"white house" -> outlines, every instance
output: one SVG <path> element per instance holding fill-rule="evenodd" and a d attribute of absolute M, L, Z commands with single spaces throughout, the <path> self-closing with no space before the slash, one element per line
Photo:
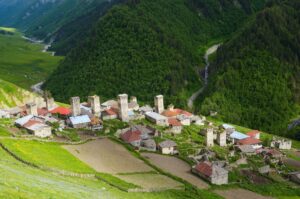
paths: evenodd
<path fill-rule="evenodd" d="M 168 119 L 168 118 L 159 114 L 155 112 L 148 112 L 145 114 L 147 119 L 152 122 L 156 124 L 156 125 L 163 126 L 169 126 Z"/>
<path fill-rule="evenodd" d="M 174 141 L 168 140 L 161 142 L 158 147 L 161 153 L 164 154 L 169 154 L 171 155 L 178 154 L 178 152 L 176 148 L 177 148 L 177 144 Z"/>

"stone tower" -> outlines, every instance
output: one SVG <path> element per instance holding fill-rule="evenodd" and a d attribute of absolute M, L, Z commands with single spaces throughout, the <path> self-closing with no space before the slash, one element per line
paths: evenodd
<path fill-rule="evenodd" d="M 207 147 L 211 147 L 214 146 L 214 132 L 213 128 L 208 128 L 207 130 L 206 128 L 205 137 L 205 142 Z"/>
<path fill-rule="evenodd" d="M 158 95 L 157 97 L 156 95 L 154 102 L 155 100 L 155 111 L 160 114 L 164 111 L 164 99 L 163 95 Z"/>
<path fill-rule="evenodd" d="M 88 103 L 90 104 L 92 112 L 95 116 L 100 117 L 101 113 L 100 97 L 96 95 L 94 96 L 89 96 L 88 99 Z"/>
<path fill-rule="evenodd" d="M 54 109 L 54 98 L 47 98 L 45 99 L 46 103 L 46 107 L 48 111 Z"/>
<path fill-rule="evenodd" d="M 72 97 L 70 101 L 71 101 L 70 104 L 71 102 L 72 116 L 77 116 L 81 115 L 80 101 L 80 97 Z"/>
<path fill-rule="evenodd" d="M 31 115 L 38 116 L 38 112 L 37 105 L 36 103 L 29 103 L 27 104 L 26 105 L 26 110 L 28 115 Z"/>
<path fill-rule="evenodd" d="M 227 134 L 225 129 L 224 131 L 223 131 L 219 133 L 218 132 L 217 139 L 217 143 L 222 147 L 227 145 L 226 140 L 226 138 Z"/>
<path fill-rule="evenodd" d="M 127 122 L 129 121 L 128 110 L 128 95 L 126 94 L 120 94 L 118 97 L 119 113 L 119 117 L 122 121 Z"/>

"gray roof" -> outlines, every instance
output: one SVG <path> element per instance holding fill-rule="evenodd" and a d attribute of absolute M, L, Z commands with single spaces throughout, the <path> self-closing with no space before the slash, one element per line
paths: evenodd
<path fill-rule="evenodd" d="M 238 147 L 242 153 L 254 153 L 255 151 L 256 150 L 252 147 L 254 146 L 248 145 L 238 145 Z"/>
<path fill-rule="evenodd" d="M 138 130 L 143 134 L 150 134 L 154 132 L 156 130 L 149 128 L 151 127 L 149 127 L 142 125 L 136 125 L 131 128 L 133 129 L 137 129 Z"/>
<path fill-rule="evenodd" d="M 163 148 L 168 148 L 177 146 L 177 144 L 173 141 L 169 140 L 165 140 L 167 141 L 164 141 L 160 143 L 159 144 L 160 147 Z"/>
<path fill-rule="evenodd" d="M 156 147 L 156 144 L 154 140 L 153 139 L 149 139 L 147 140 L 143 140 L 142 143 L 143 146 L 153 148 L 151 147 Z"/>
<path fill-rule="evenodd" d="M 146 115 L 147 116 L 156 120 L 167 120 L 167 117 L 166 117 L 155 112 L 147 112 Z"/>

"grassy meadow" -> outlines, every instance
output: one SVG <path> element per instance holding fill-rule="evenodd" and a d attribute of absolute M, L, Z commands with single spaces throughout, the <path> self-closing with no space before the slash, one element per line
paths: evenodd
<path fill-rule="evenodd" d="M 22 34 L 15 29 L 11 28 L 3 28 L 3 26 L 0 30 L 1 34 L 0 35 L 0 79 L 2 79 L 15 84 L 23 88 L 28 89 L 30 88 L 30 86 L 41 81 L 45 80 L 48 75 L 55 69 L 62 57 L 51 56 L 49 53 L 42 53 L 43 45 L 39 44 L 34 44 L 22 38 Z M 10 34 L 5 34 L 6 31 Z"/>
<path fill-rule="evenodd" d="M 38 166 L 62 170 L 79 173 L 95 173 L 95 171 L 79 160 L 69 153 L 58 144 L 54 143 L 48 143 L 35 141 L 19 140 L 4 139 L 0 141 L 8 149 L 12 152 L 25 161 L 30 162 Z"/>

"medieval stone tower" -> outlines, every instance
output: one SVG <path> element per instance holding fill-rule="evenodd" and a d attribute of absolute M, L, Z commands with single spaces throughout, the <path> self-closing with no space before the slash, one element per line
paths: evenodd
<path fill-rule="evenodd" d="M 47 110 L 51 110 L 55 108 L 54 105 L 54 98 L 47 98 L 45 99 L 46 103 L 46 106 Z"/>
<path fill-rule="evenodd" d="M 214 146 L 214 132 L 213 128 L 208 128 L 207 130 L 206 128 L 205 137 L 205 142 L 207 147 L 211 147 Z"/>
<path fill-rule="evenodd" d="M 137 97 L 133 96 L 131 96 L 130 101 L 130 102 L 137 103 Z"/>
<path fill-rule="evenodd" d="M 160 114 L 164 111 L 164 99 L 163 95 L 158 95 L 157 97 L 156 95 L 154 102 L 155 100 L 155 111 Z"/>
<path fill-rule="evenodd" d="M 38 111 L 37 104 L 35 103 L 29 103 L 27 104 L 26 105 L 26 110 L 28 115 L 31 115 L 38 116 Z"/>
<path fill-rule="evenodd" d="M 218 133 L 217 138 L 217 142 L 221 147 L 222 145 L 222 147 L 227 145 L 226 141 L 226 137 L 227 135 L 226 131 L 221 131 L 223 132 Z"/>
<path fill-rule="evenodd" d="M 128 95 L 126 94 L 120 94 L 118 97 L 119 113 L 119 117 L 122 121 L 127 122 L 129 121 L 128 110 Z"/>
<path fill-rule="evenodd" d="M 72 116 L 77 116 L 81 115 L 80 101 L 80 97 L 72 97 L 70 101 L 72 110 Z"/>
<path fill-rule="evenodd" d="M 88 103 L 90 104 L 92 112 L 95 116 L 100 117 L 101 113 L 100 97 L 96 95 L 94 96 L 89 96 L 88 99 Z"/>

